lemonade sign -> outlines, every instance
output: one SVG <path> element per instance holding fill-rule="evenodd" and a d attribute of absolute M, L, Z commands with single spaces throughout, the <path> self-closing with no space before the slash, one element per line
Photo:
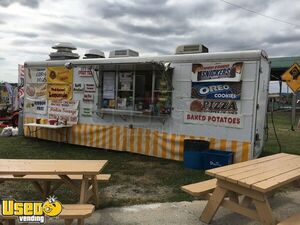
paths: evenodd
<path fill-rule="evenodd" d="M 18 222 L 21 223 L 38 223 L 43 224 L 46 222 L 45 218 L 48 217 L 55 217 L 59 215 L 61 213 L 62 209 L 62 205 L 54 196 L 52 197 L 50 196 L 45 202 L 35 201 L 16 201 L 12 199 L 10 199 L 2 200 L 2 206 L 1 213 L 3 217 L 8 216 L 6 217 L 10 217 L 14 216 L 18 218 Z"/>

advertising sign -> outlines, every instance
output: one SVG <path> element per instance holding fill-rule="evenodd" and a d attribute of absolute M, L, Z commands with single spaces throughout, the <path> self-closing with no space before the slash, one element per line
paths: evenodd
<path fill-rule="evenodd" d="M 60 84 L 72 84 L 73 80 L 73 69 L 67 69 L 64 67 L 47 67 L 46 75 L 48 84 L 49 83 Z"/>
<path fill-rule="evenodd" d="M 31 84 L 27 84 L 25 88 L 26 98 L 35 99 L 46 99 L 47 95 L 47 84 L 40 83 L 42 84 L 37 83 L 33 84 L 33 83 Z"/>
<path fill-rule="evenodd" d="M 85 87 L 84 91 L 87 92 L 95 93 L 96 91 L 96 89 L 95 84 L 91 84 L 87 83 L 86 85 L 85 83 Z"/>
<path fill-rule="evenodd" d="M 81 77 L 90 77 L 92 76 L 95 69 L 93 68 L 91 67 L 93 66 L 82 66 L 80 67 L 79 67 L 78 71 L 78 75 Z"/>
<path fill-rule="evenodd" d="M 73 90 L 75 92 L 82 92 L 84 89 L 83 84 L 81 83 L 74 83 Z"/>
<path fill-rule="evenodd" d="M 37 114 L 43 114 L 41 115 L 47 114 L 47 100 L 36 100 L 35 102 L 34 100 L 34 105 L 33 112 Z"/>
<path fill-rule="evenodd" d="M 47 87 L 47 96 L 49 100 L 71 100 L 73 96 L 72 95 L 72 85 L 70 84 L 48 84 Z"/>
<path fill-rule="evenodd" d="M 45 83 L 47 82 L 46 77 L 46 68 L 40 67 L 42 68 L 28 68 L 26 76 L 26 83 Z"/>
<path fill-rule="evenodd" d="M 205 99 L 225 99 L 240 100 L 241 94 L 241 82 L 192 82 L 192 87 L 191 96 L 192 98 Z"/>
<path fill-rule="evenodd" d="M 199 124 L 211 125 L 216 126 L 227 127 L 238 128 L 242 128 L 243 126 L 243 119 L 242 115 L 222 114 L 203 113 L 191 112 L 185 112 L 184 115 L 184 123 Z"/>
<path fill-rule="evenodd" d="M 82 109 L 82 114 L 80 115 L 87 117 L 91 117 L 92 115 L 92 108 L 90 107 L 86 107 Z"/>
<path fill-rule="evenodd" d="M 74 110 L 78 108 L 79 102 L 79 100 L 68 100 L 70 101 L 62 100 L 57 101 L 53 100 L 49 100 L 49 107 L 58 107 L 72 109 Z"/>
<path fill-rule="evenodd" d="M 39 100 L 27 99 L 26 97 L 25 101 L 25 105 L 24 108 L 25 112 L 31 113 L 44 115 L 47 114 L 47 100 Z"/>
<path fill-rule="evenodd" d="M 190 111 L 195 112 L 201 112 L 218 113 L 237 114 L 239 114 L 241 110 L 240 109 L 240 101 L 230 100 L 203 100 L 195 99 L 197 100 L 192 100 L 190 104 Z"/>
<path fill-rule="evenodd" d="M 215 81 L 237 82 L 241 80 L 243 66 L 243 62 L 221 62 L 219 63 L 211 63 L 193 64 L 192 67 L 192 81 L 196 82 Z"/>
<path fill-rule="evenodd" d="M 55 119 L 57 118 L 62 121 L 67 121 L 68 124 L 77 124 L 78 120 L 78 108 L 79 102 L 77 99 L 76 101 L 74 100 L 68 101 L 65 100 L 61 101 L 49 101 L 49 105 L 48 110 L 49 119 Z"/>
<path fill-rule="evenodd" d="M 93 103 L 94 101 L 94 95 L 89 93 L 84 93 L 83 100 L 83 102 L 88 103 Z"/>

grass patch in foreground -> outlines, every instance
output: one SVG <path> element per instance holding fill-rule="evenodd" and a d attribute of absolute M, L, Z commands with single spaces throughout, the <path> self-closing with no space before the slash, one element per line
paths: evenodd
<path fill-rule="evenodd" d="M 193 200 L 194 198 L 186 194 L 180 190 L 180 186 L 187 184 L 204 180 L 210 178 L 201 171 L 183 168 L 183 162 L 179 162 L 134 154 L 125 152 L 109 151 L 81 146 L 64 144 L 60 145 L 58 143 L 21 137 L 0 137 L 0 158 L 45 159 L 105 159 L 110 160 L 103 172 L 112 174 L 111 182 L 104 184 L 100 184 L 101 207 L 121 206 L 154 202 L 169 202 L 174 201 Z M 289 153 L 300 154 L 300 133 L 291 131 L 289 121 L 290 117 L 290 113 L 275 113 L 274 116 L 275 123 L 282 146 L 282 150 Z M 0 185 L 0 198 L 11 196 L 18 200 L 36 200 L 41 198 L 29 182 L 6 182 Z M 71 191 L 65 186 L 61 186 L 55 193 L 59 200 L 65 203 L 73 203 L 78 201 L 78 196 Z M 278 148 L 271 125 L 269 116 L 269 136 L 264 148 L 263 155 L 270 155 L 278 152 Z"/>

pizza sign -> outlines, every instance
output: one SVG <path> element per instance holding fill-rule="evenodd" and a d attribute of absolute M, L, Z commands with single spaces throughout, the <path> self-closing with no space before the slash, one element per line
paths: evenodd
<path fill-rule="evenodd" d="M 295 93 L 300 90 L 300 66 L 296 63 L 295 63 L 281 76 L 282 80 L 286 81 L 287 85 L 291 88 L 294 93 Z"/>

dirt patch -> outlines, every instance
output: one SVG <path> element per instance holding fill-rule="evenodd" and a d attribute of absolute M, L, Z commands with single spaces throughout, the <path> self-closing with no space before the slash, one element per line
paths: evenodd
<path fill-rule="evenodd" d="M 110 200 L 116 199 L 121 200 L 119 201 L 130 199 L 134 201 L 140 202 L 155 201 L 161 198 L 161 196 L 169 196 L 172 192 L 173 191 L 169 189 L 171 188 L 163 187 L 161 186 L 154 189 L 152 188 L 154 187 L 147 187 L 134 184 L 125 184 L 121 185 L 114 185 L 104 188 L 103 193 L 103 195 L 108 199 L 106 200 L 112 199 Z"/>

